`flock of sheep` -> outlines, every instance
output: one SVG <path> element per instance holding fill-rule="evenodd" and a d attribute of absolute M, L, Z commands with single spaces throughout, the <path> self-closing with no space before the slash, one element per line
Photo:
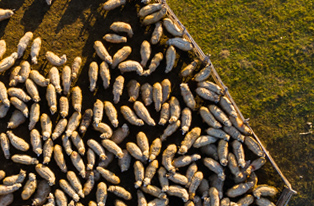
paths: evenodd
<path fill-rule="evenodd" d="M 104 41 L 98 40 L 94 42 L 94 49 L 101 62 L 92 61 L 89 66 L 88 76 L 90 92 L 95 92 L 97 87 L 103 87 L 106 92 L 112 92 L 113 96 L 112 102 L 94 98 L 94 107 L 81 111 L 84 94 L 81 88 L 72 82 L 78 78 L 83 65 L 81 57 L 76 57 L 71 66 L 66 66 L 67 60 L 66 55 L 59 56 L 50 51 L 46 52 L 45 58 L 52 65 L 47 77 L 32 68 L 31 64 L 36 64 L 41 47 L 41 37 L 33 38 L 33 32 L 27 32 L 18 42 L 17 51 L 2 59 L 6 52 L 6 41 L 0 40 L 0 73 L 11 72 L 8 86 L 0 81 L 0 119 L 10 115 L 6 133 L 1 133 L 0 138 L 3 157 L 17 164 L 30 165 L 35 167 L 36 174 L 21 169 L 19 174 L 7 176 L 5 171 L 0 171 L 0 205 L 11 205 L 14 199 L 14 192 L 20 190 L 22 200 L 32 199 L 32 205 L 83 205 L 80 201 L 89 196 L 88 205 L 105 206 L 109 192 L 116 196 L 115 205 L 128 205 L 123 202 L 136 198 L 139 205 L 178 205 L 245 206 L 254 204 L 262 206 L 276 205 L 267 198 L 274 196 L 279 192 L 275 187 L 258 183 L 258 179 L 254 171 L 260 169 L 266 162 L 264 153 L 253 137 L 250 130 L 239 117 L 235 109 L 220 87 L 210 80 L 211 64 L 204 65 L 196 59 L 182 69 L 178 75 L 180 79 L 193 76 L 191 80 L 174 86 L 166 76 L 174 69 L 179 57 L 177 49 L 185 52 L 193 50 L 192 44 L 183 37 L 183 31 L 177 27 L 167 15 L 167 9 L 161 4 L 142 0 L 138 16 L 143 26 L 155 26 L 150 38 L 139 43 L 141 62 L 128 59 L 133 49 L 127 45 L 122 47 L 113 55 L 108 52 L 105 45 L 112 44 L 127 44 L 129 38 L 134 36 L 130 23 L 116 21 L 109 26 L 112 33 L 104 34 Z M 160 82 L 146 83 L 141 85 L 137 80 L 125 78 L 124 73 L 131 72 L 144 79 L 158 70 L 164 70 L 165 79 Z M 118 175 L 129 170 L 134 171 L 134 188 L 131 192 L 119 185 L 123 180 Z M 161 136 L 148 136 L 143 132 L 132 134 L 132 127 L 148 127 L 153 131 L 157 124 L 165 127 Z M 31 139 L 17 136 L 13 131 L 27 121 Z M 161 36 L 170 37 L 164 46 L 167 52 L 152 54 L 152 47 L 160 43 Z M 122 0 L 109 0 L 102 6 L 106 10 L 112 10 L 126 3 Z M 207 127 L 191 127 L 194 114 L 200 116 Z M 32 62 L 22 61 L 19 65 L 15 65 L 16 60 L 22 58 L 27 47 L 31 47 L 30 58 Z M 53 160 L 62 172 L 66 174 L 66 178 L 56 176 L 50 164 Z M 7 19 L 15 13 L 11 10 L 0 9 L 0 20 Z M 128 95 L 128 101 L 118 109 L 116 105 L 123 95 Z M 117 162 L 121 170 L 114 173 L 108 165 Z M 99 138 L 85 135 L 88 130 L 96 130 L 99 134 Z M 51 114 L 40 112 L 42 104 L 48 104 Z M 120 75 L 111 80 L 111 70 L 120 69 Z M 181 95 L 174 95 L 171 89 L 179 85 Z M 167 140 L 173 138 L 180 139 L 180 144 L 169 144 Z M 57 124 L 52 123 L 51 116 L 60 114 Z M 46 97 L 40 96 L 38 87 L 46 89 Z M 231 187 L 225 188 L 224 182 L 230 180 L 235 184 Z M 197 82 L 196 91 L 189 89 L 192 81 Z M 125 143 L 129 135 L 135 135 L 136 142 L 129 141 Z M 11 155 L 11 146 L 20 152 Z M 31 148 L 34 155 L 24 154 Z M 152 113 L 160 114 L 158 119 L 152 117 Z M 179 197 L 181 202 L 176 199 L 168 201 L 170 197 Z M 65 161 L 65 155 L 70 157 L 71 162 Z M 161 61 L 165 62 L 165 68 L 160 67 Z M 14 106 L 14 113 L 7 113 Z M 59 188 L 51 190 L 55 183 Z M 250 161 L 245 154 L 254 158 Z M 39 161 L 38 156 L 42 156 L 43 162 Z M 185 174 L 180 173 L 181 169 L 186 170 Z M 70 114 L 71 106 L 75 111 Z M 96 187 L 96 193 L 90 192 Z M 15 206 L 24 204 L 15 202 Z M 121 124 L 120 114 L 124 119 Z M 51 0 L 46 3 L 51 5 Z M 131 103 L 133 107 L 127 106 Z"/>

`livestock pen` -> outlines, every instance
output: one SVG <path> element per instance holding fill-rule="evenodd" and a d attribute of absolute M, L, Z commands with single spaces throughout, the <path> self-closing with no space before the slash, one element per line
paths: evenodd
<path fill-rule="evenodd" d="M 43 53 L 50 49 L 61 55 L 64 51 L 69 57 L 69 61 L 73 60 L 75 56 L 82 56 L 83 61 L 82 68 L 80 75 L 73 84 L 79 85 L 82 89 L 84 95 L 83 100 L 83 109 L 91 108 L 93 104 L 92 98 L 98 98 L 102 100 L 112 100 L 112 94 L 104 91 L 99 85 L 94 93 L 90 93 L 88 88 L 89 84 L 87 76 L 89 63 L 100 60 L 94 53 L 93 44 L 95 40 L 100 40 L 105 33 L 110 32 L 106 26 L 117 20 L 127 21 L 134 24 L 134 29 L 136 34 L 130 43 L 135 52 L 133 53 L 139 53 L 139 42 L 149 38 L 147 30 L 151 30 L 151 28 L 143 28 L 137 20 L 136 13 L 139 3 L 128 2 L 124 9 L 111 12 L 105 12 L 99 9 L 99 6 L 85 1 L 71 1 L 66 3 L 63 1 L 54 1 L 50 10 L 39 1 L 17 1 L 16 3 L 21 9 L 16 8 L 17 10 L 16 16 L 13 16 L 12 20 L 15 24 L 9 24 L 5 27 L 7 23 L 1 25 L 1 33 L 3 38 L 7 40 L 8 45 L 16 45 L 19 36 L 27 31 L 32 31 L 43 38 Z M 202 61 L 202 66 L 211 66 L 211 77 L 224 91 L 224 93 L 232 103 L 243 121 L 249 126 L 248 121 L 245 120 L 229 93 L 227 88 L 222 82 L 211 61 L 209 56 L 205 55 L 182 24 L 174 14 L 165 1 L 162 1 L 163 5 L 167 8 L 167 16 L 172 19 L 175 24 L 184 31 L 184 38 L 188 39 L 193 44 L 193 52 L 185 53 L 178 51 L 181 57 L 177 67 L 175 69 L 176 74 L 172 73 L 167 76 L 176 87 L 173 92 L 174 95 L 180 96 L 180 92 L 178 86 L 181 81 L 178 77 L 180 67 L 189 63 L 192 59 L 197 58 Z M 283 188 L 277 204 L 279 206 L 286 205 L 294 192 L 291 186 L 252 129 L 250 128 L 255 138 L 263 149 L 271 165 L 275 170 L 286 186 L 282 187 L 282 184 L 276 184 L 278 180 L 270 180 L 275 182 L 275 186 Z M 32 66 L 44 74 L 48 74 L 49 64 L 45 59 L 44 55 L 41 54 L 39 60 L 39 66 Z M 127 189 L 133 188 L 133 179 L 130 177 L 133 171 L 129 171 L 120 176 L 123 181 L 122 185 Z M 5 160 L 0 169 L 12 168 L 8 175 L 17 173 L 20 167 Z M 161 81 L 165 76 L 162 71 L 156 71 L 155 75 L 147 77 L 146 81 L 150 82 Z M 261 170 L 261 182 L 267 183 L 268 179 L 276 179 Z M 28 131 L 24 123 L 16 132 L 19 136 L 26 137 L 25 131 Z M 53 161 L 50 165 L 58 177 L 64 176 Z M 123 74 L 126 78 L 138 80 L 141 84 L 144 80 L 133 74 Z M 141 130 L 132 126 L 132 134 L 127 141 L 134 141 L 135 134 Z M 144 128 L 143 131 L 150 137 L 156 136 L 155 131 L 149 128 Z M 6 123 L 9 117 L 5 117 L 0 123 L 2 132 L 6 131 Z M 116 53 L 118 46 L 108 46 L 109 53 Z M 93 131 L 88 131 L 85 136 L 92 137 L 96 137 L 97 132 Z M 8 72 L 1 76 L 1 81 L 8 83 Z M 111 164 L 110 167 L 115 173 L 119 171 L 117 164 Z M 47 105 L 42 105 L 42 112 L 49 114 L 49 109 Z M 180 138 L 173 139 L 169 138 L 171 143 L 180 144 Z M 112 77 L 119 76 L 119 71 L 112 69 Z M 155 51 L 164 51 L 164 47 L 157 45 Z M 131 54 L 131 58 L 139 61 L 139 55 Z M 7 2 L 3 1 L 2 4 L 11 5 L 14 9 L 14 2 Z M 51 118 L 54 123 L 60 118 L 55 115 Z M 20 166 L 29 171 L 34 171 L 32 167 Z M 195 119 L 193 126 L 201 123 L 200 119 Z M 41 87 L 39 91 L 42 97 L 46 93 Z M 121 101 L 127 102 L 127 98 L 124 96 Z M 152 116 L 156 119 L 158 116 L 154 113 Z M 108 204 L 112 203 L 112 199 L 108 199 Z M 8 51 L 14 51 L 11 46 Z M 160 66 L 162 67 L 166 66 L 164 62 Z M 81 203 L 87 203 L 88 198 Z M 130 204 L 135 204 L 134 198 Z M 17 152 L 13 147 L 12 153 Z M 24 29 L 19 26 L 23 23 Z M 119 121 L 124 122 L 120 116 Z M 124 15 L 119 15 L 122 10 Z M 65 161 L 70 161 L 67 156 Z M 70 166 L 69 169 L 76 169 Z M 19 197 L 15 201 L 20 201 Z M 25 56 L 30 53 L 27 51 Z M 160 125 L 157 129 L 161 130 Z M 193 152 L 198 151 L 194 148 Z M 92 193 L 95 194 L 95 188 Z M 64 12 L 63 8 L 67 8 Z M 121 106 L 120 102 L 117 106 Z M 78 19 L 79 22 L 74 22 Z M 270 167 L 269 164 L 265 166 Z"/>

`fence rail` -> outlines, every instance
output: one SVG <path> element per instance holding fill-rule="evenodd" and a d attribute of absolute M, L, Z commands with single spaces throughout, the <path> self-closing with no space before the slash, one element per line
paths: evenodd
<path fill-rule="evenodd" d="M 248 120 L 244 118 L 240 110 L 233 99 L 229 92 L 227 87 L 223 83 L 219 75 L 215 69 L 210 59 L 210 56 L 205 54 L 194 40 L 182 23 L 179 20 L 172 10 L 166 2 L 166 0 L 156 0 L 156 2 L 162 3 L 167 10 L 167 14 L 169 18 L 173 21 L 175 25 L 183 31 L 183 37 L 189 40 L 192 44 L 194 52 L 199 59 L 206 65 L 211 64 L 211 75 L 216 83 L 222 88 L 223 88 L 225 92 L 225 96 L 227 96 L 233 105 L 242 120 L 249 128 L 252 132 L 253 136 L 258 142 L 265 153 L 270 162 L 284 182 L 285 186 L 276 204 L 278 206 L 286 206 L 293 194 L 297 193 L 292 187 L 290 183 L 286 178 L 272 157 L 266 149 L 258 137 L 250 126 Z"/>

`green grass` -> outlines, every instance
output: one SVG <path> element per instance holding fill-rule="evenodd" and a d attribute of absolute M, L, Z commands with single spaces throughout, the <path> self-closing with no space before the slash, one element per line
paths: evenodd
<path fill-rule="evenodd" d="M 314 201 L 314 144 L 311 140 L 314 136 L 300 136 L 299 133 L 306 131 L 305 125 L 307 121 L 313 121 L 314 107 L 314 40 L 313 36 L 314 28 L 313 1 L 279 0 L 263 0 L 249 1 L 243 0 L 233 1 L 215 0 L 211 1 L 199 0 L 171 0 L 167 2 L 205 53 L 211 54 L 211 60 L 244 116 L 250 118 L 250 124 L 272 155 L 293 186 L 300 193 L 293 197 L 289 205 L 312 205 Z"/>

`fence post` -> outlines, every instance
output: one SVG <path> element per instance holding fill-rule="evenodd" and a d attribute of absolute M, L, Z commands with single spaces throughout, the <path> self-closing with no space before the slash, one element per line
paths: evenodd
<path fill-rule="evenodd" d="M 276 206 L 286 206 L 293 195 L 297 193 L 297 192 L 291 189 L 290 189 L 286 186 L 285 186 L 283 191 L 276 204 Z"/>

